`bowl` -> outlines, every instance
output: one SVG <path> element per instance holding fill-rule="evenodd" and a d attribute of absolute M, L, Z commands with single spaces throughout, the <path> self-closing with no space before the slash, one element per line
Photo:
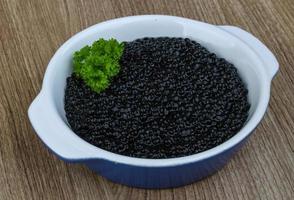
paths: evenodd
<path fill-rule="evenodd" d="M 240 148 L 262 119 L 269 103 L 271 82 L 279 67 L 276 59 L 267 47 L 251 34 L 239 28 L 232 26 L 218 26 L 180 17 L 157 15 L 145 15 L 120 18 L 111 20 L 94 25 L 76 34 L 60 47 L 50 61 L 46 70 L 41 90 L 30 106 L 28 112 L 30 121 L 36 133 L 46 146 L 56 155 L 64 161 L 84 164 L 101 175 L 117 183 L 143 188 L 166 188 L 182 186 L 199 180 L 212 174 L 224 166 L 234 154 Z M 66 84 L 66 78 L 72 73 L 72 56 L 74 52 L 100 38 L 114 38 L 120 41 L 131 41 L 138 38 L 147 37 L 160 37 L 158 36 L 179 37 L 189 38 L 198 42 L 217 55 L 224 58 L 235 65 L 241 77 L 248 89 L 248 98 L 251 105 L 248 119 L 242 129 L 234 136 L 225 142 L 209 150 L 189 156 L 166 159 L 148 159 L 129 157 L 109 152 L 88 143 L 74 133 L 67 122 L 64 109 L 64 92 Z"/>

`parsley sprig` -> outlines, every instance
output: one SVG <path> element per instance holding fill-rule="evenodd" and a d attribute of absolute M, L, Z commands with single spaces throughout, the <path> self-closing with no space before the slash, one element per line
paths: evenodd
<path fill-rule="evenodd" d="M 73 71 L 77 76 L 81 77 L 88 86 L 93 90 L 98 93 L 106 89 L 110 84 L 112 77 L 116 76 L 119 72 L 120 68 L 119 63 L 120 58 L 123 52 L 124 44 L 119 42 L 114 39 L 104 40 L 106 39 L 99 39 L 92 44 L 92 46 L 86 46 L 79 50 L 74 53 L 73 60 Z"/>

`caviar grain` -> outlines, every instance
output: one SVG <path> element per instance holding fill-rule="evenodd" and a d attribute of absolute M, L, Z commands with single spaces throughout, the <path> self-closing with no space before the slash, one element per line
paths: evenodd
<path fill-rule="evenodd" d="M 163 38 L 144 38 L 124 43 L 125 47 L 120 62 L 120 73 L 114 77 L 109 88 L 99 94 L 93 91 L 79 78 L 73 73 L 67 80 L 64 103 L 67 120 L 73 131 L 82 138 L 93 145 L 112 152 L 133 157 L 150 158 L 168 158 L 186 156 L 207 150 L 220 144 L 232 137 L 241 129 L 247 119 L 250 106 L 247 99 L 247 89 L 238 74 L 237 69 L 223 58 L 219 58 L 196 42 L 189 39 L 161 37 Z"/>

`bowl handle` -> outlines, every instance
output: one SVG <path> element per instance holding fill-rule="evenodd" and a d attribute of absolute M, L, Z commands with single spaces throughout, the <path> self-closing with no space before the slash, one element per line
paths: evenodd
<path fill-rule="evenodd" d="M 90 155 L 91 150 L 89 146 L 85 141 L 81 142 L 79 137 L 73 133 L 61 117 L 57 111 L 52 101 L 45 94 L 41 91 L 31 104 L 28 111 L 29 118 L 32 125 L 35 131 L 40 138 L 47 147 L 56 155 L 63 160 L 70 162 L 77 162 L 81 160 L 93 157 L 93 155 Z M 74 145 L 78 143 L 80 145 Z"/>
<path fill-rule="evenodd" d="M 255 53 L 259 55 L 262 60 L 268 68 L 269 69 L 264 69 L 267 71 L 269 79 L 272 80 L 273 78 L 276 74 L 279 68 L 279 66 L 278 62 L 276 58 L 270 50 L 259 40 L 254 36 L 246 31 L 240 28 L 233 26 L 228 26 L 224 25 L 226 26 L 219 26 L 220 28 L 233 35 L 237 37 L 248 45 Z"/>

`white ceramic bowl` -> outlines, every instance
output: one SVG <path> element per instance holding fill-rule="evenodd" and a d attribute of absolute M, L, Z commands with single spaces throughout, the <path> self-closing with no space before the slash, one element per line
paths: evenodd
<path fill-rule="evenodd" d="M 278 70 L 278 62 L 270 51 L 257 39 L 247 32 L 239 28 L 231 26 L 218 26 L 179 17 L 156 15 L 147 15 L 145 16 L 135 16 L 116 19 L 94 25 L 75 35 L 63 44 L 55 54 L 48 65 L 43 82 L 42 89 L 29 108 L 29 118 L 36 132 L 45 145 L 63 160 L 84 163 L 101 174 L 116 182 L 139 187 L 157 188 L 178 186 L 192 182 L 208 175 L 221 168 L 232 155 L 241 145 L 261 120 L 266 111 L 270 97 L 270 82 Z M 198 42 L 219 56 L 224 58 L 235 65 L 241 77 L 249 90 L 249 99 L 251 106 L 248 120 L 245 125 L 237 134 L 227 141 L 216 147 L 200 153 L 184 157 L 168 159 L 143 159 L 124 156 L 109 152 L 91 145 L 80 138 L 72 131 L 67 122 L 64 109 L 64 91 L 66 83 L 66 78 L 72 73 L 72 54 L 84 46 L 91 43 L 100 38 L 114 38 L 120 41 L 131 41 L 138 38 L 147 37 L 158 37 L 161 36 L 189 38 Z"/>

